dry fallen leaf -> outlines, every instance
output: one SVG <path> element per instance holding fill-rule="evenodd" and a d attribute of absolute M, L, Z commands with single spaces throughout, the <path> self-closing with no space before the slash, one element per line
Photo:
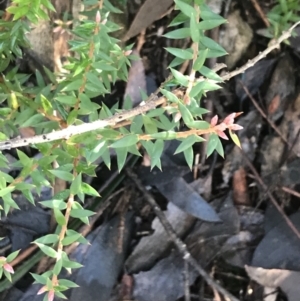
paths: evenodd
<path fill-rule="evenodd" d="M 245 266 L 246 271 L 251 279 L 252 279 L 259 283 L 260 285 L 268 287 L 275 288 L 279 287 L 287 296 L 289 301 L 298 301 L 300 294 L 300 288 L 299 284 L 300 280 L 300 272 L 287 270 L 277 269 L 266 269 L 259 267 Z"/>
<path fill-rule="evenodd" d="M 169 7 L 172 5 L 173 1 L 171 0 L 146 0 L 144 4 L 141 7 L 131 25 L 128 31 L 122 41 L 126 41 L 140 33 L 143 29 L 147 28 L 150 25 L 155 21 L 159 19 L 164 14 L 165 14 Z"/>

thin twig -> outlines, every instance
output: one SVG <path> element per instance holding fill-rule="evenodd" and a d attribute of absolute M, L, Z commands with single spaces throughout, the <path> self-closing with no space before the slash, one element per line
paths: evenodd
<path fill-rule="evenodd" d="M 186 261 L 184 261 L 184 268 L 183 272 L 184 278 L 184 291 L 185 301 L 190 301 L 191 299 L 190 293 L 190 289 L 189 272 L 189 263 Z"/>
<path fill-rule="evenodd" d="M 276 201 L 274 197 L 269 189 L 262 179 L 253 165 L 247 156 L 241 148 L 240 150 L 247 164 L 251 170 L 255 177 L 257 182 L 258 182 L 263 189 L 266 194 L 267 194 L 271 201 L 274 206 L 282 216 L 290 228 L 300 240 L 300 234 L 298 230 L 290 220 L 283 210 Z"/>
<path fill-rule="evenodd" d="M 213 279 L 210 276 L 198 263 L 191 255 L 187 249 L 187 246 L 183 242 L 177 235 L 172 226 L 166 218 L 164 214 L 152 196 L 145 188 L 137 177 L 137 175 L 133 173 L 131 169 L 127 169 L 126 172 L 127 174 L 134 183 L 138 189 L 142 192 L 146 200 L 150 205 L 163 226 L 169 237 L 171 241 L 175 244 L 179 251 L 182 255 L 184 260 L 188 262 L 205 280 L 207 283 L 209 285 L 228 298 L 233 301 L 240 301 L 230 293 Z"/>
<path fill-rule="evenodd" d="M 288 187 L 282 186 L 281 189 L 286 192 L 298 198 L 300 198 L 300 193 Z"/>
<path fill-rule="evenodd" d="M 288 145 L 289 149 L 292 149 L 292 147 L 286 139 L 282 134 L 278 128 L 268 117 L 265 112 L 264 112 L 256 101 L 251 94 L 246 86 L 240 81 L 239 83 L 241 84 L 248 97 L 249 97 L 255 107 L 261 115 L 264 119 L 265 118 L 270 125 L 279 136 L 282 140 L 282 141 Z M 294 153 L 297 155 L 295 152 Z"/>
<path fill-rule="evenodd" d="M 142 105 L 115 115 L 103 120 L 99 120 L 94 122 L 81 124 L 76 126 L 72 125 L 64 129 L 45 134 L 35 136 L 28 138 L 21 138 L 19 137 L 0 142 L 0 151 L 34 144 L 39 144 L 62 139 L 68 139 L 73 136 L 97 130 L 102 129 L 108 126 L 115 126 L 120 122 L 127 120 L 133 117 L 147 112 L 155 108 L 160 105 L 164 104 L 167 100 L 165 97 L 158 97 L 157 94 L 151 94 L 147 101 Z M 254 59 L 250 60 L 243 66 L 238 69 L 226 74 L 221 77 L 224 82 L 237 75 L 245 72 L 248 68 L 253 67 L 256 63 L 262 59 L 273 50 L 279 47 L 282 42 L 290 37 L 294 28 L 300 24 L 300 21 L 293 25 L 290 29 L 285 32 L 277 39 L 271 41 L 266 49 L 258 54 Z M 172 92 L 174 93 L 178 92 L 182 93 L 183 90 L 177 89 Z"/>
<path fill-rule="evenodd" d="M 258 0 L 251 0 L 252 3 L 254 7 L 263 21 L 265 23 L 266 27 L 270 27 L 270 23 L 262 9 L 257 1 Z"/>
<path fill-rule="evenodd" d="M 251 67 L 252 67 L 259 61 L 266 57 L 270 52 L 279 47 L 281 43 L 290 37 L 291 37 L 293 29 L 299 25 L 300 21 L 291 26 L 287 31 L 286 31 L 277 39 L 273 39 L 269 44 L 269 45 L 265 50 L 261 52 L 254 58 L 248 61 L 246 64 L 239 68 L 229 73 L 222 76 L 222 78 L 224 81 L 228 80 L 233 77 L 244 72 Z"/>

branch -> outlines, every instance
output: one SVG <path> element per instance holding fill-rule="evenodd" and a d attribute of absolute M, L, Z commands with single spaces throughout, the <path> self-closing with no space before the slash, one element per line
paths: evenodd
<path fill-rule="evenodd" d="M 275 49 L 279 48 L 280 44 L 284 41 L 290 37 L 291 37 L 293 29 L 299 25 L 300 21 L 291 26 L 291 27 L 286 31 L 277 39 L 275 39 L 271 40 L 268 46 L 265 50 L 261 52 L 254 58 L 250 60 L 244 65 L 236 70 L 233 71 L 221 77 L 224 81 L 228 80 L 233 77 L 244 72 L 251 67 L 252 67 L 259 61 L 266 57 L 269 53 Z"/>
<path fill-rule="evenodd" d="M 34 144 L 38 144 L 63 139 L 68 139 L 73 136 L 100 129 L 102 129 L 108 126 L 115 126 L 121 122 L 133 117 L 147 112 L 155 108 L 160 105 L 164 104 L 167 100 L 165 97 L 157 97 L 158 92 L 151 95 L 145 103 L 141 106 L 116 114 L 113 116 L 103 120 L 99 120 L 91 123 L 87 123 L 75 126 L 70 126 L 67 128 L 49 133 L 27 138 L 23 138 L 19 137 L 0 142 L 0 151 Z M 254 58 L 238 69 L 224 75 L 220 77 L 225 81 L 237 75 L 245 72 L 248 68 L 253 67 L 256 63 L 262 59 L 273 50 L 279 47 L 280 44 L 285 40 L 291 37 L 293 29 L 300 24 L 300 21 L 293 25 L 290 29 L 285 32 L 276 40 L 272 40 L 269 44 L 268 48 L 261 52 Z M 177 89 L 172 92 L 174 93 L 178 93 L 182 94 L 182 90 Z"/>
<path fill-rule="evenodd" d="M 150 110 L 155 108 L 160 105 L 166 102 L 166 98 L 162 97 L 158 98 L 156 95 L 152 94 L 147 101 L 143 106 L 139 106 L 130 110 L 119 113 L 113 116 L 103 120 L 98 120 L 94 122 L 81 124 L 76 126 L 73 125 L 61 130 L 51 132 L 46 134 L 38 135 L 28 138 L 23 138 L 19 137 L 11 139 L 6 141 L 0 142 L 0 151 L 2 150 L 16 148 L 33 144 L 37 144 L 64 139 L 68 139 L 73 136 L 100 129 L 102 129 L 108 126 L 114 126 L 120 122 L 141 114 L 145 113 Z"/>

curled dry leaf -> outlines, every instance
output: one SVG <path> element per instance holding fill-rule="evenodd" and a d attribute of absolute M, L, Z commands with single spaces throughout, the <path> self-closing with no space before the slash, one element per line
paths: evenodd
<path fill-rule="evenodd" d="M 246 272 L 248 273 L 249 277 L 259 283 L 260 285 L 273 288 L 280 288 L 287 296 L 289 301 L 298 301 L 300 294 L 300 288 L 299 284 L 300 280 L 300 272 L 287 270 L 277 269 L 266 269 L 259 267 L 245 266 Z"/>

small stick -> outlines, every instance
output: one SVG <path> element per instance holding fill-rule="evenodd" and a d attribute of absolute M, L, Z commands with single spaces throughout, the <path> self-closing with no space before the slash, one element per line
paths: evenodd
<path fill-rule="evenodd" d="M 184 280 L 184 289 L 185 301 L 190 301 L 191 299 L 190 293 L 190 289 L 189 272 L 189 265 L 187 261 L 184 261 L 184 268 L 183 272 Z"/>
<path fill-rule="evenodd" d="M 288 217 L 283 210 L 276 201 L 274 197 L 269 189 L 262 179 L 253 165 L 249 159 L 246 155 L 243 150 L 240 149 L 241 152 L 247 164 L 251 170 L 255 177 L 257 181 L 263 189 L 266 194 L 267 194 L 271 201 L 274 206 L 282 216 L 292 231 L 294 232 L 298 239 L 300 239 L 300 234 L 298 230 Z"/>
<path fill-rule="evenodd" d="M 262 9 L 257 1 L 258 0 L 251 0 L 252 3 L 254 7 L 263 21 L 265 23 L 266 27 L 270 27 L 270 23 L 263 11 Z"/>
<path fill-rule="evenodd" d="M 286 143 L 291 150 L 292 150 L 292 147 L 286 139 L 282 134 L 275 124 L 272 122 L 261 108 L 257 102 L 253 97 L 246 86 L 240 81 L 240 83 L 242 86 L 247 95 L 250 99 L 255 107 L 261 115 L 264 119 L 265 118 L 270 125 L 275 131 L 277 133 L 284 143 Z"/>

